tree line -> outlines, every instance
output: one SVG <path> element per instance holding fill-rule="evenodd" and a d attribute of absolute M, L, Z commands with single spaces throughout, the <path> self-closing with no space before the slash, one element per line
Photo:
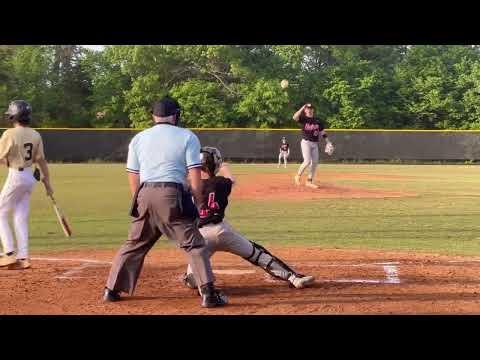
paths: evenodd
<path fill-rule="evenodd" d="M 183 109 L 183 125 L 190 127 L 230 127 L 285 128 L 296 127 L 291 115 L 304 103 L 311 102 L 316 106 L 316 114 L 331 128 L 364 129 L 373 128 L 398 129 L 480 129 L 480 47 L 472 45 L 265 45 L 122 45 L 106 46 L 103 51 L 95 51 L 76 45 L 52 45 L 12 46 L 0 45 L 0 102 L 5 109 L 11 99 L 24 99 L 30 102 L 34 110 L 34 125 L 38 127 L 118 127 L 144 128 L 151 124 L 150 107 L 154 101 L 167 94 L 177 98 Z M 284 78 L 290 85 L 284 89 L 279 85 Z"/>

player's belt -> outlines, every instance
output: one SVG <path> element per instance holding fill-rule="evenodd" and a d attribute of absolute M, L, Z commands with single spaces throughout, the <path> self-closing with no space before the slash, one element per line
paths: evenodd
<path fill-rule="evenodd" d="M 183 189 L 183 185 L 178 183 L 172 182 L 145 182 L 144 185 L 144 187 L 156 188 L 163 188 L 170 187 L 179 189 Z"/>

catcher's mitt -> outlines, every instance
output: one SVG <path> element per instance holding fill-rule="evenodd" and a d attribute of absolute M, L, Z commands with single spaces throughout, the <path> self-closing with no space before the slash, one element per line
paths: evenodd
<path fill-rule="evenodd" d="M 40 181 L 41 177 L 40 170 L 36 167 L 33 173 L 34 178 L 38 181 Z"/>
<path fill-rule="evenodd" d="M 332 143 L 330 142 L 328 142 L 325 147 L 325 153 L 327 153 L 330 157 L 333 153 L 335 148 L 334 147 Z"/>

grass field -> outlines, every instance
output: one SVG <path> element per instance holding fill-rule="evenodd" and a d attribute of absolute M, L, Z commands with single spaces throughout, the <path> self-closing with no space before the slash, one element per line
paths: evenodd
<path fill-rule="evenodd" d="M 330 199 L 295 201 L 236 200 L 231 202 L 226 216 L 234 226 L 248 237 L 266 245 L 315 245 L 324 248 L 345 248 L 414 251 L 455 255 L 480 255 L 480 166 L 470 165 L 383 165 L 327 164 L 319 166 L 318 179 L 322 183 L 322 172 L 377 175 L 382 176 L 387 175 L 386 179 L 364 178 L 357 180 L 338 179 L 334 181 L 336 185 L 348 185 L 362 188 L 412 192 L 418 196 L 378 199 Z M 33 194 L 30 226 L 32 251 L 61 250 L 83 248 L 117 248 L 124 240 L 128 229 L 130 198 L 123 164 L 53 164 L 51 168 L 52 180 L 57 200 L 70 222 L 74 233 L 72 239 L 64 238 L 49 202 L 42 187 L 38 185 Z M 255 175 L 261 173 L 294 173 L 298 165 L 293 163 L 286 169 L 278 169 L 273 165 L 233 164 L 233 171 L 243 181 L 255 181 Z M 1 169 L 0 178 L 5 179 L 6 169 Z M 160 246 L 168 244 L 166 240 L 159 242 Z"/>

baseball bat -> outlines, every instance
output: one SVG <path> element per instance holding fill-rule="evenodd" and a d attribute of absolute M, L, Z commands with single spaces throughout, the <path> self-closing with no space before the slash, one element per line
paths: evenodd
<path fill-rule="evenodd" d="M 52 202 L 56 216 L 66 236 L 67 237 L 71 237 L 72 233 L 71 229 L 65 217 L 59 208 L 53 196 L 54 195 L 49 196 Z"/>

